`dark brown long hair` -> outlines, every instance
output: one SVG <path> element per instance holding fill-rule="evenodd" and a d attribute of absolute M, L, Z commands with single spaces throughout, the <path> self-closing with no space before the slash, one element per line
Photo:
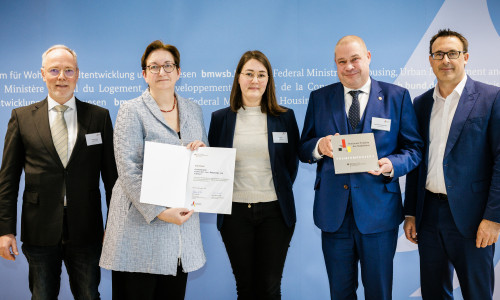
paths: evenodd
<path fill-rule="evenodd" d="M 266 88 L 261 101 L 261 111 L 275 116 L 286 111 L 286 109 L 278 105 L 275 90 L 275 86 L 271 64 L 267 58 L 261 51 L 255 50 L 251 51 L 248 51 L 243 54 L 237 66 L 230 96 L 230 107 L 232 111 L 237 112 L 243 105 L 242 94 L 238 79 L 241 73 L 243 67 L 249 60 L 254 59 L 262 63 L 265 67 L 269 76 Z"/>

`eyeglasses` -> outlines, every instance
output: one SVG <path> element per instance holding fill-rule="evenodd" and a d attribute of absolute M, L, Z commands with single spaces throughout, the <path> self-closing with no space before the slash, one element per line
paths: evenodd
<path fill-rule="evenodd" d="M 243 78 L 249 81 L 251 81 L 256 77 L 259 82 L 263 82 L 267 80 L 269 76 L 267 74 L 263 73 L 258 73 L 256 74 L 251 72 L 247 72 L 245 73 L 241 73 L 239 74 L 243 76 Z"/>
<path fill-rule="evenodd" d="M 49 74 L 54 77 L 58 77 L 60 75 L 61 71 L 63 71 L 65 77 L 70 78 L 74 77 L 76 73 L 76 70 L 74 69 L 69 68 L 62 70 L 55 68 L 52 68 L 48 70 L 48 72 Z"/>
<path fill-rule="evenodd" d="M 164 65 L 153 65 L 147 66 L 147 67 L 151 73 L 156 74 L 160 73 L 162 67 L 166 73 L 170 73 L 176 68 L 176 64 L 170 64 L 168 63 Z"/>
<path fill-rule="evenodd" d="M 446 54 L 448 58 L 451 59 L 455 59 L 459 58 L 461 52 L 462 53 L 466 53 L 466 51 L 450 51 L 448 52 L 439 52 L 431 53 L 431 56 L 433 60 L 440 60 L 444 59 L 444 57 Z"/>

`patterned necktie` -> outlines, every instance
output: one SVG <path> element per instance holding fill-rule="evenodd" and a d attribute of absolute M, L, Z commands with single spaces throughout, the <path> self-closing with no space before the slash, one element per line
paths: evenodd
<path fill-rule="evenodd" d="M 352 103 L 349 109 L 348 116 L 349 121 L 353 130 L 355 130 L 360 121 L 360 104 L 358 99 L 358 95 L 362 92 L 358 90 L 352 90 L 348 92 L 352 97 Z"/>
<path fill-rule="evenodd" d="M 64 117 L 64 113 L 68 108 L 68 106 L 62 105 L 58 105 L 53 108 L 58 113 L 51 127 L 51 132 L 54 145 L 64 167 L 66 167 L 68 159 L 68 132 L 66 123 Z"/>

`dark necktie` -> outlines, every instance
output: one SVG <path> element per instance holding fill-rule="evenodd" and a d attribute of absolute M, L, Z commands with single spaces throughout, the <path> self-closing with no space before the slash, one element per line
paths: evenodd
<path fill-rule="evenodd" d="M 352 97 L 352 103 L 349 109 L 348 116 L 349 121 L 353 130 L 355 130 L 360 121 L 360 104 L 358 99 L 358 95 L 362 92 L 358 90 L 352 90 L 348 92 Z"/>

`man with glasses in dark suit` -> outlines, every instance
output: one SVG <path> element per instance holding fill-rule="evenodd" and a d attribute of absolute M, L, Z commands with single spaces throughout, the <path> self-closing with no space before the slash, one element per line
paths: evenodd
<path fill-rule="evenodd" d="M 82 102 L 75 98 L 74 92 L 79 75 L 76 53 L 64 45 L 54 45 L 42 55 L 41 73 L 49 92 L 46 99 L 28 106 L 13 109 L 6 133 L 0 176 L 0 256 L 8 260 L 14 260 L 19 253 L 16 239 L 17 205 L 20 177 L 24 170 L 25 176 L 21 222 L 21 233 L 22 249 L 29 264 L 29 287 L 34 299 L 57 299 L 60 286 L 61 265 L 64 260 L 69 277 L 71 290 L 76 299 L 99 299 L 100 269 L 98 265 L 103 239 L 103 223 L 99 185 L 101 177 L 105 187 L 108 205 L 117 174 L 113 150 L 113 133 L 112 124 L 108 110 L 97 106 Z"/>

